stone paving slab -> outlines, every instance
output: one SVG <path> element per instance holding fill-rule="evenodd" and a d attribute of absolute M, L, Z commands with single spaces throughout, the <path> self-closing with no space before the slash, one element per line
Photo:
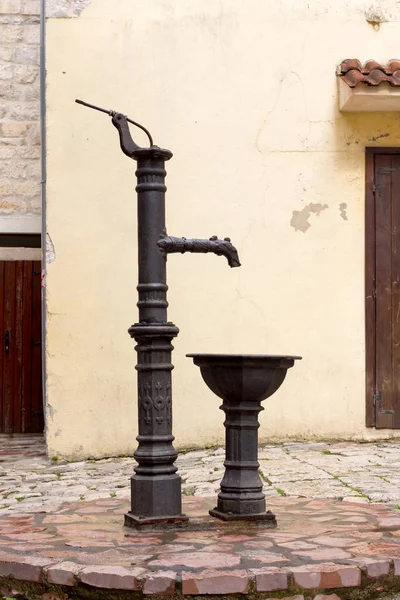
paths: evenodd
<path fill-rule="evenodd" d="M 278 517 L 278 529 L 267 529 L 259 524 L 223 522 L 207 517 L 214 527 L 212 531 L 186 528 L 161 531 L 135 531 L 123 526 L 123 514 L 129 510 L 129 502 L 117 498 L 65 503 L 54 512 L 8 514 L 0 518 L 0 590 L 6 596 L 19 594 L 40 596 L 45 600 L 60 600 L 69 596 L 79 599 L 106 589 L 110 598 L 119 591 L 136 592 L 140 595 L 177 595 L 192 596 L 260 593 L 269 597 L 295 596 L 297 591 L 306 598 L 335 593 L 338 598 L 349 598 L 348 593 L 355 590 L 372 590 L 377 598 L 381 591 L 400 591 L 400 515 L 386 505 L 350 503 L 333 500 L 315 500 L 278 497 L 270 500 L 269 507 Z M 198 523 L 216 503 L 214 498 L 187 498 L 183 502 L 191 523 Z"/>

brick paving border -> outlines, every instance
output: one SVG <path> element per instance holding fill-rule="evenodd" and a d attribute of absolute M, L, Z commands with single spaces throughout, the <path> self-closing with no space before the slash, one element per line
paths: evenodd
<path fill-rule="evenodd" d="M 93 565 L 77 569 L 62 563 L 57 565 L 49 561 L 40 561 L 35 557 L 25 557 L 24 561 L 8 558 L 0 557 L 0 593 L 8 597 L 40 597 L 44 600 L 61 600 L 71 596 L 75 598 L 82 598 L 92 594 L 94 598 L 99 590 L 107 590 L 110 599 L 122 592 L 136 592 L 141 596 L 172 596 L 176 597 L 210 595 L 216 598 L 231 594 L 250 595 L 259 594 L 262 598 L 282 598 L 282 592 L 290 594 L 284 598 L 314 598 L 314 600 L 340 600 L 355 597 L 376 598 L 400 592 L 400 577 L 394 575 L 393 560 L 387 560 L 391 571 L 383 575 L 370 576 L 365 565 L 355 566 L 330 564 L 306 565 L 296 568 L 272 568 L 224 571 L 208 570 L 195 572 L 181 571 L 146 572 L 139 568 L 127 568 L 109 565 L 97 566 Z M 30 586 L 31 581 L 38 585 Z M 360 596 L 361 587 L 364 593 Z"/>

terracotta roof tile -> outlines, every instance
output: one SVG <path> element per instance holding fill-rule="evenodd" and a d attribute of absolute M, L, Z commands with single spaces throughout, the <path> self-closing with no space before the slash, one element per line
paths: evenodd
<path fill-rule="evenodd" d="M 346 59 L 340 64 L 339 71 L 339 75 L 351 88 L 356 87 L 360 82 L 370 86 L 377 86 L 384 82 L 388 82 L 391 86 L 400 87 L 400 60 L 396 59 L 390 60 L 385 66 L 374 60 L 368 60 L 363 64 L 357 59 Z"/>

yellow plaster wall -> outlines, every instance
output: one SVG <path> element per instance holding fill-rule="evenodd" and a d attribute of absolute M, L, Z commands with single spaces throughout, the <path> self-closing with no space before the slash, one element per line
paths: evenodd
<path fill-rule="evenodd" d="M 48 193 L 47 230 L 54 244 L 55 260 L 48 265 L 47 286 L 47 440 L 50 455 L 76 457 L 128 453 L 136 447 L 136 385 L 134 344 L 125 330 L 136 320 L 136 237 L 135 165 L 120 152 L 116 133 L 107 116 L 74 105 L 75 96 L 125 113 L 149 127 L 157 144 L 172 149 L 175 157 L 168 163 L 167 222 L 169 234 L 189 237 L 230 236 L 239 250 L 242 268 L 230 270 L 224 258 L 207 255 L 171 255 L 168 260 L 170 318 L 182 330 L 174 345 L 174 431 L 178 448 L 220 442 L 223 438 L 223 414 L 218 410 L 219 400 L 208 391 L 197 368 L 184 355 L 189 352 L 291 353 L 303 356 L 261 415 L 261 439 L 342 437 L 363 439 L 393 434 L 365 429 L 364 364 L 364 164 L 365 146 L 400 146 L 400 121 L 397 114 L 339 114 L 335 66 L 346 57 L 385 61 L 397 56 L 400 6 L 386 1 L 381 12 L 388 21 L 374 26 L 367 22 L 362 1 L 328 0 L 270 2 L 263 0 L 93 0 L 78 18 L 47 20 Z"/>

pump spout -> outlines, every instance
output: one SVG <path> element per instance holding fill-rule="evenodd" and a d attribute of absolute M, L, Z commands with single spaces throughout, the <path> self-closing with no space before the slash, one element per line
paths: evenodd
<path fill-rule="evenodd" d="M 183 253 L 187 252 L 198 253 L 213 253 L 219 256 L 221 255 L 226 257 L 230 267 L 237 267 L 241 266 L 239 259 L 237 250 L 231 242 L 230 238 L 218 239 L 218 236 L 213 236 L 208 239 L 191 239 L 174 237 L 162 234 L 157 242 L 161 251 L 165 256 L 170 253 Z"/>

